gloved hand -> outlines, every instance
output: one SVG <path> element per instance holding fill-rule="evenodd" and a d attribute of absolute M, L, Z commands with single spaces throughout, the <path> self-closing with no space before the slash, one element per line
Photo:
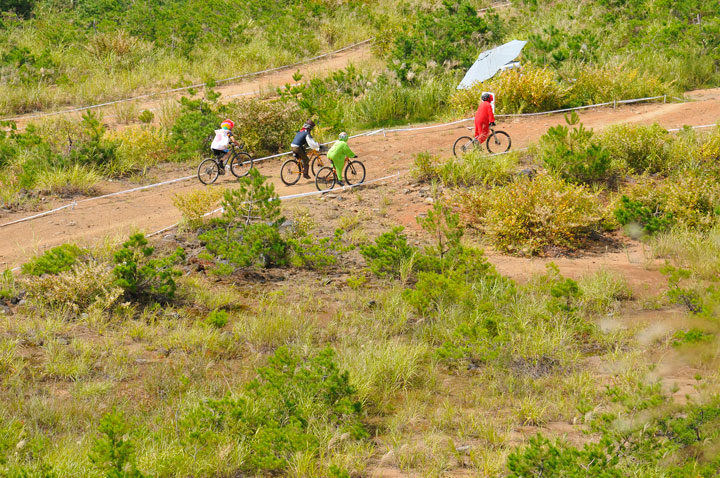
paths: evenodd
<path fill-rule="evenodd" d="M 495 122 L 491 122 L 490 121 L 489 126 L 496 126 L 496 123 Z"/>

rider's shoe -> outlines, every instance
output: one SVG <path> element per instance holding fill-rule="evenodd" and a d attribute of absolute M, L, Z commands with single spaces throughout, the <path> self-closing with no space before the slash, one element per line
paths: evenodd
<path fill-rule="evenodd" d="M 344 187 L 345 184 L 344 183 L 342 180 L 339 180 L 338 183 L 339 186 Z"/>
<path fill-rule="evenodd" d="M 224 166 L 221 162 L 219 165 L 218 163 L 219 174 L 224 175 L 225 173 L 225 164 Z"/>
<path fill-rule="evenodd" d="M 303 174 L 303 178 L 307 179 L 311 179 L 310 175 L 308 174 Z"/>

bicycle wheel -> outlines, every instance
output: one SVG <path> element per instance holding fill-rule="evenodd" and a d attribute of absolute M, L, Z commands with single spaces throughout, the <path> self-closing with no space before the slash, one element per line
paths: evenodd
<path fill-rule="evenodd" d="M 333 167 L 322 167 L 318 172 L 315 178 L 316 187 L 320 191 L 326 191 L 331 190 L 335 186 L 336 182 L 336 176 Z"/>
<path fill-rule="evenodd" d="M 359 161 L 350 161 L 345 168 L 344 173 L 344 179 L 348 185 L 360 184 L 365 181 L 366 172 L 365 167 L 363 163 Z"/>
<path fill-rule="evenodd" d="M 486 142 L 486 146 L 489 153 L 498 153 L 505 152 L 509 150 L 511 146 L 511 141 L 510 137 L 506 132 L 502 131 L 495 131 L 491 133 Z"/>
<path fill-rule="evenodd" d="M 313 176 L 316 176 L 317 171 L 318 171 L 323 167 L 325 167 L 325 164 L 323 156 L 326 156 L 322 153 L 320 153 L 313 157 L 311 164 L 311 172 Z"/>
<path fill-rule="evenodd" d="M 462 136 L 456 140 L 453 146 L 453 154 L 457 157 L 472 151 L 481 149 L 481 146 L 479 142 L 473 138 L 468 136 Z"/>
<path fill-rule="evenodd" d="M 301 168 L 298 160 L 294 159 L 289 159 L 282 164 L 281 171 L 281 179 L 284 184 L 289 185 L 287 186 L 296 184 L 299 180 L 301 176 Z"/>
<path fill-rule="evenodd" d="M 232 156 L 230 163 L 230 170 L 232 174 L 236 177 L 243 177 L 247 175 L 253 166 L 253 159 L 248 153 L 244 152 L 240 152 Z"/>
<path fill-rule="evenodd" d="M 218 164 L 215 159 L 211 158 L 207 158 L 200 163 L 197 174 L 199 179 L 202 184 L 208 185 L 214 183 L 217 179 L 220 173 Z"/>

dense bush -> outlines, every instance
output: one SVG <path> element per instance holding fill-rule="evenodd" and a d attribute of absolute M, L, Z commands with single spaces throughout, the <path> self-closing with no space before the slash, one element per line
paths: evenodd
<path fill-rule="evenodd" d="M 598 228 L 599 214 L 599 205 L 595 197 L 586 188 L 565 183 L 562 179 L 547 175 L 541 175 L 533 180 L 520 179 L 505 186 L 488 190 L 477 188 L 461 193 L 459 197 L 465 220 L 472 225 L 479 226 L 496 248 L 508 252 L 528 254 L 540 254 L 550 247 L 577 248 Z"/>
<path fill-rule="evenodd" d="M 408 244 L 406 235 L 402 233 L 403 227 L 399 226 L 394 228 L 390 231 L 382 234 L 375 239 L 375 244 L 360 246 L 360 252 L 366 260 L 372 272 L 381 277 L 399 277 L 402 264 L 411 259 L 414 253 L 414 249 Z"/>
<path fill-rule="evenodd" d="M 175 280 L 182 273 L 172 266 L 185 258 L 184 250 L 180 247 L 171 255 L 164 257 L 152 257 L 155 252 L 154 247 L 148 246 L 148 242 L 143 234 L 138 233 L 131 236 L 114 255 L 115 266 L 113 272 L 115 279 L 114 284 L 123 289 L 126 298 L 136 300 L 145 300 L 166 301 L 172 299 L 177 287 Z"/>
<path fill-rule="evenodd" d="M 549 70 L 528 66 L 521 69 L 510 69 L 502 72 L 486 82 L 479 83 L 468 89 L 457 92 L 451 100 L 454 110 L 461 114 L 474 113 L 480 103 L 480 97 L 483 91 L 492 91 L 495 95 L 496 113 L 522 113 L 555 110 L 564 106 L 566 90 L 556 79 L 555 73 Z"/>
<path fill-rule="evenodd" d="M 237 130 L 248 150 L 258 157 L 288 151 L 293 137 L 307 119 L 306 115 L 295 103 L 286 101 L 267 101 L 255 98 L 247 98 L 230 103 L 227 108 L 227 115 L 235 121 Z"/>
<path fill-rule="evenodd" d="M 649 126 L 625 124 L 611 126 L 603 132 L 600 139 L 605 149 L 609 152 L 616 167 L 633 174 L 671 172 L 673 165 L 669 163 L 670 159 L 670 145 L 671 139 L 668 132 L 663 128 L 656 124 Z"/>
<path fill-rule="evenodd" d="M 22 266 L 23 273 L 38 276 L 45 274 L 57 274 L 63 271 L 67 271 L 75 264 L 82 255 L 88 252 L 74 244 L 63 244 L 47 251 L 41 255 L 33 258 Z"/>
<path fill-rule="evenodd" d="M 536 435 L 530 439 L 528 446 L 511 454 L 508 458 L 507 464 L 511 478 L 529 478 L 538 476 L 538 473 L 549 478 L 621 478 L 627 475 L 617 466 L 619 461 L 613 444 L 607 439 L 600 442 L 587 444 L 580 450 L 562 443 L 553 443 L 541 435 Z"/>
<path fill-rule="evenodd" d="M 181 109 L 175 120 L 170 132 L 170 141 L 176 150 L 175 155 L 182 160 L 195 158 L 200 154 L 209 155 L 210 149 L 204 140 L 218 128 L 222 120 L 221 114 L 216 105 L 203 99 L 192 100 L 183 96 L 180 103 Z M 218 98 L 210 92 L 211 101 Z"/>
<path fill-rule="evenodd" d="M 579 184 L 614 183 L 616 173 L 612 170 L 610 154 L 604 147 L 601 142 L 593 138 L 593 131 L 585 129 L 574 110 L 570 115 L 566 114 L 565 118 L 567 125 L 561 125 L 549 128 L 546 134 L 541 137 L 536 148 L 536 153 L 538 157 L 549 171 L 568 181 Z"/>
<path fill-rule="evenodd" d="M 360 420 L 361 404 L 355 399 L 355 389 L 351 386 L 348 372 L 340 370 L 334 360 L 334 352 L 327 347 L 316 355 L 304 358 L 282 346 L 268 360 L 268 365 L 259 369 L 257 378 L 233 394 L 219 400 L 207 400 L 184 418 L 191 442 L 204 445 L 210 442 L 231 440 L 248 448 L 248 456 L 244 468 L 249 472 L 280 473 L 287 468 L 291 456 L 296 452 L 307 451 L 315 458 L 328 438 L 335 433 L 348 433 L 354 440 L 368 436 Z"/>

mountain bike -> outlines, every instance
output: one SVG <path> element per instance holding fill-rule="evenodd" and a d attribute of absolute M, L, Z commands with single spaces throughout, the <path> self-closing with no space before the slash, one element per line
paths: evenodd
<path fill-rule="evenodd" d="M 346 158 L 345 161 L 343 177 L 347 185 L 353 185 L 363 183 L 366 175 L 366 170 L 364 164 L 360 161 Z M 318 172 L 315 179 L 316 186 L 319 191 L 327 191 L 333 189 L 338 180 L 334 166 L 330 166 L 322 167 Z"/>
<path fill-rule="evenodd" d="M 488 153 L 496 153 L 507 152 L 511 146 L 511 140 L 509 134 L 504 131 L 498 130 L 490 126 L 490 133 L 485 143 Z M 453 153 L 456 157 L 471 151 L 478 151 L 482 150 L 482 144 L 476 138 L 469 136 L 462 136 L 456 140 L 453 146 Z M 472 131 L 474 128 L 468 127 L 467 129 Z"/>
<path fill-rule="evenodd" d="M 252 156 L 248 153 L 238 149 L 231 142 L 231 155 L 226 165 L 223 165 L 220 158 L 213 157 L 204 159 L 199 165 L 197 174 L 200 182 L 206 185 L 214 183 L 220 174 L 224 174 L 225 168 L 229 166 L 230 171 L 236 178 L 245 177 L 254 166 Z"/>
<path fill-rule="evenodd" d="M 302 160 L 298 156 L 297 154 L 293 153 L 293 158 L 286 160 L 281 167 L 281 180 L 288 186 L 296 184 L 304 173 Z M 328 149 L 321 147 L 320 151 L 309 149 L 307 153 L 310 160 L 310 169 L 309 173 L 316 176 L 316 168 L 320 168 L 324 167 L 326 158 L 325 153 Z"/>

